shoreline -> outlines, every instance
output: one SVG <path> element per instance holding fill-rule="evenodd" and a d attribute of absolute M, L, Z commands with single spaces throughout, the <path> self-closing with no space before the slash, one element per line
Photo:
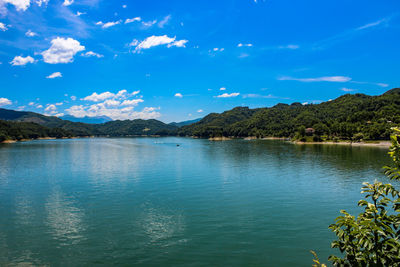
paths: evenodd
<path fill-rule="evenodd" d="M 292 144 L 297 145 L 341 145 L 357 147 L 370 147 L 389 148 L 391 145 L 391 141 L 387 140 L 386 141 L 378 140 L 372 140 L 368 142 L 355 142 L 345 141 L 335 142 L 331 141 L 313 142 L 309 142 L 291 141 L 290 138 L 280 137 L 268 137 L 258 138 L 254 136 L 247 137 L 214 137 L 206 138 L 210 141 L 228 141 L 232 140 L 239 139 L 250 141 L 255 140 L 274 140 L 285 141 Z M 44 137 L 33 139 L 9 140 L 3 140 L 0 144 L 9 144 L 39 140 L 75 139 L 86 138 L 110 138 L 110 136 L 80 136 L 78 137 L 64 137 L 60 138 L 50 137 Z M 141 135 L 131 135 L 129 136 L 121 136 L 118 138 L 135 137 L 170 137 L 172 136 L 165 136 L 153 135 L 149 136 Z M 198 139 L 202 139 L 198 137 L 192 136 L 189 138 Z M 179 137 L 178 135 L 173 137 Z"/>
<path fill-rule="evenodd" d="M 291 143 L 297 145 L 341 145 L 359 147 L 373 147 L 388 148 L 392 145 L 390 141 L 381 141 L 361 142 L 343 142 L 345 141 L 337 142 L 328 141 L 322 142 L 306 142 L 292 141 L 288 141 Z"/>

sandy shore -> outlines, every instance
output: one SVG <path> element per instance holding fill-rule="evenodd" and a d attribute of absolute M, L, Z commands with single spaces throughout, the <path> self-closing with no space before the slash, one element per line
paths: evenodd
<path fill-rule="evenodd" d="M 390 141 L 386 141 L 366 142 L 333 142 L 329 141 L 325 142 L 302 142 L 294 141 L 290 143 L 301 145 L 313 145 L 317 144 L 326 145 L 344 145 L 358 147 L 364 146 L 373 147 L 389 148 L 391 146 L 391 142 Z"/>
<path fill-rule="evenodd" d="M 223 141 L 232 140 L 232 138 L 226 137 L 212 137 L 214 138 L 210 138 L 207 140 L 214 141 Z"/>

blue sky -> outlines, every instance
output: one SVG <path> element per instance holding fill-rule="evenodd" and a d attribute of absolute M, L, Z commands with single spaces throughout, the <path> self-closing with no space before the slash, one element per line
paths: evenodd
<path fill-rule="evenodd" d="M 221 112 L 237 106 L 266 107 L 281 103 L 317 103 L 335 98 L 345 93 L 363 93 L 376 95 L 398 86 L 400 50 L 400 1 L 344 0 L 264 0 L 175 1 L 157 0 L 130 0 L 122 1 L 98 0 L 0 0 L 0 107 L 32 111 L 50 115 L 98 116 L 105 115 L 115 119 L 155 118 L 167 122 L 194 119 L 212 112 Z"/>

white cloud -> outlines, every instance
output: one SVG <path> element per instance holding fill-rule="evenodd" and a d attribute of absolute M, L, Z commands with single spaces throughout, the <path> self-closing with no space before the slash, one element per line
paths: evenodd
<path fill-rule="evenodd" d="M 97 22 L 96 25 L 98 25 L 102 27 L 104 29 L 112 27 L 121 23 L 122 21 L 120 20 L 118 21 L 104 23 L 101 21 Z"/>
<path fill-rule="evenodd" d="M 350 92 L 355 91 L 355 89 L 347 88 L 342 88 L 339 90 L 346 92 Z"/>
<path fill-rule="evenodd" d="M 54 104 L 57 106 L 59 106 L 63 105 L 63 102 L 59 102 Z"/>
<path fill-rule="evenodd" d="M 72 96 L 70 97 L 72 101 L 74 101 L 78 98 L 76 96 Z"/>
<path fill-rule="evenodd" d="M 96 102 L 103 101 L 107 99 L 112 98 L 116 95 L 115 94 L 110 92 L 106 92 L 98 94 L 95 92 L 90 95 L 85 97 L 86 98 L 80 99 L 86 101 L 91 101 Z"/>
<path fill-rule="evenodd" d="M 17 11 L 23 11 L 27 10 L 30 5 L 30 0 L 0 0 L 0 9 L 5 9 L 6 5 L 9 4 L 14 5 Z"/>
<path fill-rule="evenodd" d="M 227 98 L 236 97 L 241 94 L 239 93 L 233 93 L 227 94 L 229 93 L 226 93 L 216 96 L 218 98 Z"/>
<path fill-rule="evenodd" d="M 58 110 L 57 109 L 57 107 L 53 104 L 49 104 L 45 109 L 46 112 L 50 112 Z"/>
<path fill-rule="evenodd" d="M 39 105 L 36 106 L 36 108 L 43 108 L 43 106 L 39 104 Z"/>
<path fill-rule="evenodd" d="M 196 111 L 199 113 L 202 113 L 203 111 L 204 110 L 200 109 Z"/>
<path fill-rule="evenodd" d="M 153 20 L 153 21 L 144 22 L 143 20 L 142 25 L 144 28 L 148 28 L 152 26 L 157 23 L 157 20 Z"/>
<path fill-rule="evenodd" d="M 63 5 L 64 6 L 68 6 L 74 3 L 74 0 L 64 0 Z"/>
<path fill-rule="evenodd" d="M 47 5 L 49 1 L 50 0 L 36 0 L 36 4 L 40 7 L 42 6 L 43 3 L 46 7 Z"/>
<path fill-rule="evenodd" d="M 171 15 L 169 15 L 165 16 L 158 24 L 158 27 L 163 28 L 164 28 L 165 25 L 168 24 L 169 20 L 171 19 Z"/>
<path fill-rule="evenodd" d="M 132 100 L 124 100 L 121 104 L 121 106 L 136 106 L 140 103 L 145 101 L 141 99 L 134 99 Z"/>
<path fill-rule="evenodd" d="M 125 24 L 127 24 L 137 21 L 141 21 L 141 18 L 139 17 L 133 17 L 135 18 L 127 19 L 125 20 Z"/>
<path fill-rule="evenodd" d="M 180 98 L 184 97 L 183 96 L 181 93 L 177 93 L 173 96 Z"/>
<path fill-rule="evenodd" d="M 8 28 L 5 24 L 0 22 L 0 31 L 4 31 L 8 30 Z"/>
<path fill-rule="evenodd" d="M 33 102 L 29 102 L 28 105 L 31 106 L 35 105 L 35 103 Z"/>
<path fill-rule="evenodd" d="M 11 105 L 12 103 L 12 101 L 6 98 L 0 98 L 0 106 L 2 106 Z"/>
<path fill-rule="evenodd" d="M 226 89 L 225 87 L 222 87 L 218 90 L 223 91 L 227 90 Z"/>
<path fill-rule="evenodd" d="M 11 65 L 16 66 L 21 66 L 25 65 L 29 63 L 33 63 L 36 61 L 30 56 L 24 57 L 20 56 L 16 56 L 10 63 Z"/>
<path fill-rule="evenodd" d="M 47 50 L 41 53 L 45 62 L 50 64 L 65 63 L 69 63 L 73 62 L 73 58 L 75 54 L 86 49 L 84 46 L 80 45 L 79 41 L 71 38 L 63 38 L 57 37 L 51 41 L 51 47 Z"/>
<path fill-rule="evenodd" d="M 79 16 L 87 14 L 86 12 L 81 12 L 77 11 L 76 16 L 79 17 Z"/>
<path fill-rule="evenodd" d="M 69 108 L 65 110 L 69 114 L 76 117 L 83 117 L 87 116 L 91 117 L 100 116 L 105 116 L 109 117 L 114 120 L 141 119 L 153 119 L 157 118 L 162 115 L 156 111 L 160 108 L 146 107 L 139 111 L 134 110 L 134 106 L 143 101 L 141 98 L 139 102 L 128 106 L 123 106 L 123 102 L 119 105 L 115 102 L 100 103 L 91 105 L 76 105 Z"/>
<path fill-rule="evenodd" d="M 134 96 L 140 93 L 140 91 L 135 91 L 131 93 L 128 93 L 127 90 L 123 89 L 124 90 L 121 90 L 117 93 L 105 92 L 98 94 L 95 92 L 90 95 L 83 98 L 81 100 L 87 101 L 98 102 L 103 101 L 107 99 L 126 99 L 126 98 Z"/>
<path fill-rule="evenodd" d="M 104 57 L 103 55 L 96 53 L 92 51 L 88 51 L 88 52 L 82 54 L 81 56 L 86 57 L 95 57 L 100 58 Z"/>
<path fill-rule="evenodd" d="M 185 44 L 189 41 L 187 40 L 177 40 L 179 41 L 174 41 L 174 42 L 167 45 L 168 48 L 173 46 L 180 47 L 186 47 Z"/>
<path fill-rule="evenodd" d="M 122 5 L 122 8 L 125 8 L 123 9 L 127 8 L 127 5 Z"/>
<path fill-rule="evenodd" d="M 62 77 L 62 74 L 59 72 L 55 72 L 53 73 L 46 77 L 46 78 L 50 79 L 59 78 L 57 77 Z"/>
<path fill-rule="evenodd" d="M 148 49 L 157 46 L 164 45 L 168 45 L 168 47 L 176 46 L 179 47 L 185 47 L 185 44 L 189 41 L 185 40 L 182 40 L 176 41 L 176 37 L 169 37 L 166 35 L 161 36 L 157 36 L 153 35 L 154 36 L 147 37 L 144 41 L 140 42 L 136 41 L 138 40 L 133 40 L 130 46 L 136 46 L 135 51 L 135 52 L 139 52 L 143 49 Z"/>
<path fill-rule="evenodd" d="M 340 76 L 331 76 L 312 78 L 295 78 L 287 76 L 282 76 L 284 77 L 279 77 L 278 80 L 288 80 L 304 82 L 348 82 L 352 80 L 350 77 Z"/>
<path fill-rule="evenodd" d="M 251 47 L 254 45 L 250 43 L 246 44 L 240 43 L 236 46 L 241 47 Z"/>
<path fill-rule="evenodd" d="M 24 34 L 28 37 L 32 37 L 37 36 L 37 33 L 34 32 L 30 30 L 29 30 Z"/>

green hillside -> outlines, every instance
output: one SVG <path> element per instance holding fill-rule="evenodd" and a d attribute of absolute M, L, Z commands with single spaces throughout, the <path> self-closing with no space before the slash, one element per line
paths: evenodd
<path fill-rule="evenodd" d="M 390 128 L 400 123 L 400 87 L 389 91 L 379 96 L 370 96 L 362 94 L 346 94 L 332 101 L 315 104 L 303 105 L 299 103 L 288 104 L 278 104 L 270 108 L 251 109 L 245 108 L 237 108 L 218 114 L 210 114 L 197 123 L 182 127 L 179 131 L 180 135 L 204 137 L 229 136 L 242 137 L 252 136 L 263 137 L 295 137 L 304 134 L 304 128 L 312 128 L 316 137 L 324 136 L 329 139 L 337 138 L 344 139 L 357 139 L 374 140 L 389 139 Z"/>

